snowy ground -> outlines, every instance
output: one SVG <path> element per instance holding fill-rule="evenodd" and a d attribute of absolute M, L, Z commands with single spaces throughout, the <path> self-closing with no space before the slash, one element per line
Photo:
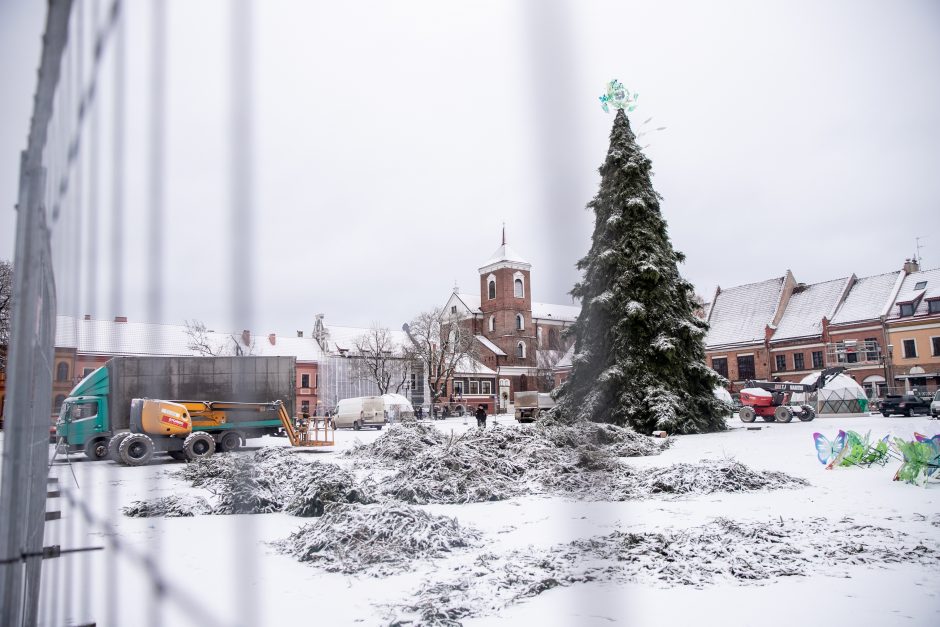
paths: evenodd
<path fill-rule="evenodd" d="M 207 495 L 168 473 L 179 465 L 169 460 L 137 469 L 72 456 L 70 465 L 57 461 L 50 472 L 85 505 L 96 522 L 89 524 L 67 498 L 50 501 L 49 509 L 61 508 L 63 520 L 47 525 L 47 542 L 69 547 L 104 546 L 106 550 L 47 561 L 44 566 L 43 624 L 164 625 L 380 625 L 409 616 L 402 607 L 421 599 L 465 598 L 479 615 L 460 619 L 464 625 L 702 625 L 939 625 L 940 613 L 940 485 L 922 488 L 891 481 L 897 466 L 827 470 L 817 461 L 811 435 L 815 430 L 832 437 L 840 428 L 910 437 L 915 430 L 930 435 L 940 432 L 940 423 L 926 418 L 861 418 L 819 418 L 812 423 L 756 424 L 761 430 L 748 430 L 735 418 L 728 433 L 681 437 L 660 456 L 624 460 L 635 467 L 660 467 L 676 463 L 731 457 L 755 469 L 784 471 L 811 482 L 807 488 L 687 497 L 659 497 L 627 502 L 588 502 L 533 495 L 501 502 L 425 506 L 426 511 L 451 516 L 482 533 L 481 545 L 388 577 L 331 573 L 278 552 L 271 545 L 312 520 L 277 514 L 169 518 L 127 518 L 119 510 L 135 500 L 180 494 Z M 639 573 L 561 549 L 562 545 L 618 532 L 665 533 L 674 541 L 719 518 L 795 534 L 767 553 L 751 553 L 756 562 L 796 552 L 820 565 L 809 573 L 751 581 L 723 577 L 680 586 L 655 574 L 656 563 Z M 336 452 L 296 451 L 307 459 L 345 463 L 336 453 L 360 441 L 373 441 L 382 431 L 338 431 Z M 852 562 L 826 562 L 843 537 L 867 539 L 866 549 Z M 912 556 L 895 564 L 868 563 L 881 547 Z M 475 421 L 458 418 L 434 423 L 445 432 L 464 433 Z M 553 579 L 541 593 L 522 594 L 541 579 Z M 283 439 L 267 438 L 250 443 L 255 446 L 285 446 Z M 159 597 L 151 576 L 158 573 L 166 587 Z M 696 566 L 696 557 L 687 559 L 678 567 Z M 444 582 L 454 594 L 434 588 Z M 747 565 L 759 571 L 770 563 Z"/>

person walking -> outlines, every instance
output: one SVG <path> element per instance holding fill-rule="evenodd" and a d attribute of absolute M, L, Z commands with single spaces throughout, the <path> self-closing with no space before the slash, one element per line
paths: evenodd
<path fill-rule="evenodd" d="M 484 429 L 486 425 L 486 419 L 487 415 L 485 405 L 480 404 L 475 414 L 477 421 L 478 428 Z"/>

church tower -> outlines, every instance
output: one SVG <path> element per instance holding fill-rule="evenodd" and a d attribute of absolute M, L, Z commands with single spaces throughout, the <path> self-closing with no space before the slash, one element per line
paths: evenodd
<path fill-rule="evenodd" d="M 536 366 L 536 331 L 532 317 L 531 284 L 530 277 L 531 265 L 507 244 L 504 225 L 501 245 L 479 269 L 483 335 L 506 353 L 506 357 L 501 359 L 501 364 L 511 367 L 530 368 Z"/>

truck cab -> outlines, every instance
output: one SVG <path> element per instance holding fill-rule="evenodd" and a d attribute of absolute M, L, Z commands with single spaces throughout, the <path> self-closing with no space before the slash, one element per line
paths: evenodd
<path fill-rule="evenodd" d="M 67 445 L 69 451 L 84 451 L 89 458 L 102 459 L 107 455 L 107 444 L 112 434 L 110 427 L 107 398 L 108 386 L 108 372 L 106 368 L 98 368 L 79 382 L 63 403 L 56 424 L 56 440 Z"/>

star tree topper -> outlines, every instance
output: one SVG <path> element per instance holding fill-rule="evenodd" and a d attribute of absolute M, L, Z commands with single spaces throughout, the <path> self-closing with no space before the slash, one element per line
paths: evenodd
<path fill-rule="evenodd" d="M 636 107 L 636 102 L 638 98 L 638 93 L 631 94 L 616 78 L 607 84 L 607 92 L 603 95 L 599 97 L 603 110 L 609 113 L 610 107 L 617 109 L 624 109 L 628 112 L 632 112 Z"/>

